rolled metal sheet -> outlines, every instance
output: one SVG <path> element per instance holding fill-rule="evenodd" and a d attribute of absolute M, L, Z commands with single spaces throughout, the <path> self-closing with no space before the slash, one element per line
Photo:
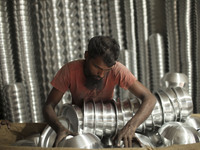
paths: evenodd
<path fill-rule="evenodd" d="M 163 38 L 161 34 L 153 34 L 149 37 L 150 53 L 151 65 L 153 66 L 151 70 L 151 90 L 154 91 L 155 91 L 161 87 L 161 80 L 163 77 L 165 73 L 165 60 L 164 53 L 165 49 L 164 46 L 164 42 Z"/>

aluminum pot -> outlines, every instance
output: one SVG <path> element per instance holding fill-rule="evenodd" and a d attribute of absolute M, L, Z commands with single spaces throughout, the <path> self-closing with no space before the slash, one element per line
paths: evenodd
<path fill-rule="evenodd" d="M 103 148 L 103 147 L 100 140 L 95 134 L 89 133 L 85 133 L 72 137 L 72 135 L 69 139 L 69 137 L 64 138 L 58 145 L 58 147 L 69 147 L 73 148 L 90 149 L 98 149 Z"/>
<path fill-rule="evenodd" d="M 174 144 L 190 144 L 200 142 L 200 135 L 194 128 L 187 125 L 183 123 L 179 122 L 167 122 L 169 123 L 165 123 L 161 128 L 159 128 L 158 132 L 160 135 L 162 139 L 165 146 L 170 146 Z"/>

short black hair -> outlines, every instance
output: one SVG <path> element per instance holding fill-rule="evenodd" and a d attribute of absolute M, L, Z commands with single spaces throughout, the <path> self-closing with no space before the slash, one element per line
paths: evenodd
<path fill-rule="evenodd" d="M 98 56 L 102 56 L 103 58 L 103 60 L 108 67 L 110 67 L 114 65 L 116 60 L 118 59 L 119 55 L 120 47 L 118 43 L 115 39 L 110 37 L 111 36 L 95 36 L 89 40 L 88 48 L 88 52 L 89 58 L 96 58 Z"/>

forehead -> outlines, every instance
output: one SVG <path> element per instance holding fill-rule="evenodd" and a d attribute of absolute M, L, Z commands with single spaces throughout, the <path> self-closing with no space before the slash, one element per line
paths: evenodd
<path fill-rule="evenodd" d="M 106 70 L 111 68 L 112 67 L 108 67 L 104 62 L 102 57 L 100 56 L 95 57 L 97 58 L 91 58 L 91 62 L 94 66 L 95 65 L 104 70 L 105 69 Z"/>

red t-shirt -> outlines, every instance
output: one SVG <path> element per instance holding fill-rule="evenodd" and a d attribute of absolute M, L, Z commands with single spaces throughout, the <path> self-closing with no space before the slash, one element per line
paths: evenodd
<path fill-rule="evenodd" d="M 103 88 L 100 90 L 90 90 L 84 86 L 86 78 L 83 70 L 84 60 L 75 60 L 77 61 L 73 61 L 66 64 L 59 70 L 54 78 L 51 82 L 52 86 L 64 93 L 68 90 L 71 92 L 72 98 L 72 103 L 76 105 L 81 106 L 83 102 L 83 100 L 86 101 L 93 99 L 95 101 L 112 99 L 115 86 L 118 85 L 122 88 L 127 89 L 133 84 L 136 79 L 130 71 L 123 65 L 119 62 L 116 62 L 116 63 L 109 72 L 108 75 L 103 78 Z"/>

